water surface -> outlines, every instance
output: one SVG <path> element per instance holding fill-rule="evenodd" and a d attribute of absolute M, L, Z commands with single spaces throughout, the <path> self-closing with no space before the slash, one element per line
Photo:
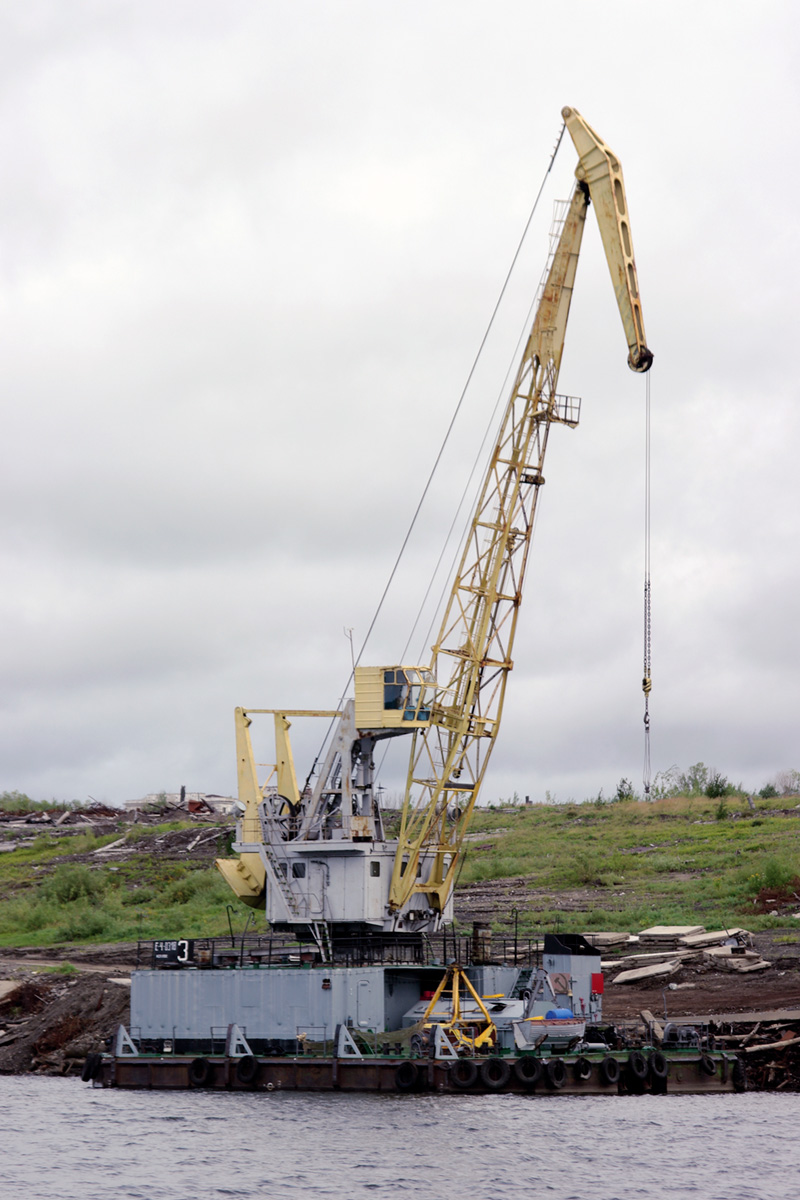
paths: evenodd
<path fill-rule="evenodd" d="M 561 1200 L 647 1200 L 651 1197 L 710 1200 L 787 1200 L 800 1194 L 795 1136 L 800 1097 L 783 1094 L 656 1097 L 474 1096 L 168 1092 L 102 1090 L 71 1080 L 0 1076 L 0 1194 L 4 1200 L 200 1200 L 222 1197 L 357 1197 L 376 1194 L 441 1200 L 557 1197 Z"/>

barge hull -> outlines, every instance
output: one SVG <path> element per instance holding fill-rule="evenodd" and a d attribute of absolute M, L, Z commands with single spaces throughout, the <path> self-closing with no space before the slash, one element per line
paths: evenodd
<path fill-rule="evenodd" d="M 728 1054 L 666 1056 L 666 1078 L 632 1078 L 627 1055 L 610 1055 L 619 1066 L 619 1080 L 609 1081 L 601 1060 L 566 1057 L 541 1061 L 541 1077 L 533 1084 L 519 1081 L 513 1059 L 461 1059 L 458 1072 L 452 1063 L 436 1060 L 371 1057 L 364 1059 L 305 1057 L 255 1058 L 128 1055 L 101 1058 L 91 1074 L 93 1086 L 163 1090 L 188 1090 L 277 1092 L 282 1091 L 414 1093 L 427 1092 L 466 1094 L 504 1093 L 558 1095 L 696 1094 L 745 1091 L 746 1081 L 741 1062 Z M 563 1064 L 563 1070 L 548 1071 L 548 1061 Z"/>

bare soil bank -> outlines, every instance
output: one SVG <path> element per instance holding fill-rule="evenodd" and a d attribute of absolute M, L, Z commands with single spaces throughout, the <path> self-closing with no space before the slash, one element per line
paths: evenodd
<path fill-rule="evenodd" d="M 118 972 L 103 970 L 86 970 L 71 978 L 42 974 L 29 967 L 6 963 L 0 965 L 0 975 L 12 977 L 13 987 L 0 1001 L 0 1074 L 11 1074 L 31 1071 L 50 1075 L 79 1074 L 87 1054 L 97 1049 L 119 1024 L 129 1024 L 130 1000 L 129 982 L 112 982 Z"/>

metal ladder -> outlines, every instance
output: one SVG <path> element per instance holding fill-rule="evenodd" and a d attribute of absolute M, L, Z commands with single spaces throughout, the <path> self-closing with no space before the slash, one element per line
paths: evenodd
<path fill-rule="evenodd" d="M 311 931 L 315 941 L 322 956 L 324 962 L 333 962 L 333 950 L 328 921 L 317 921 L 310 924 Z"/>
<path fill-rule="evenodd" d="M 287 875 L 283 871 L 283 866 L 269 842 L 265 841 L 263 845 L 265 854 L 272 868 L 274 877 L 290 912 L 296 917 L 300 918 L 301 914 L 292 888 Z"/>

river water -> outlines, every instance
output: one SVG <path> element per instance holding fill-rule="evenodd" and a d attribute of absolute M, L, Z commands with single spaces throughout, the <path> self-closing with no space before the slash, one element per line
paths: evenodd
<path fill-rule="evenodd" d="M 73 1079 L 0 1077 L 0 1196 L 5 1200 L 201 1200 L 220 1197 L 356 1197 L 374 1195 L 444 1200 L 557 1197 L 561 1200 L 643 1200 L 671 1198 L 710 1200 L 783 1200 L 800 1196 L 800 1177 L 795 1140 L 800 1096 L 781 1094 L 657 1097 L 472 1096 L 176 1093 L 94 1089 Z"/>

